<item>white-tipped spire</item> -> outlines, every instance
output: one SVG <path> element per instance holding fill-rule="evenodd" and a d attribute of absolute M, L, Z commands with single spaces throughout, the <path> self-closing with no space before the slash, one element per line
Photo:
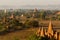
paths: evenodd
<path fill-rule="evenodd" d="M 43 27 L 42 27 L 40 36 L 44 37 L 44 31 Z"/>
<path fill-rule="evenodd" d="M 20 16 L 23 17 L 23 14 Z"/>
<path fill-rule="evenodd" d="M 5 13 L 8 11 L 5 9 L 4 12 Z"/>

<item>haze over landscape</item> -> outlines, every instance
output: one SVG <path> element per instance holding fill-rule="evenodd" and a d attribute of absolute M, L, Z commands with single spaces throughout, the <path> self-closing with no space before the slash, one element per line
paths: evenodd
<path fill-rule="evenodd" d="M 29 8 L 34 8 L 47 9 L 60 9 L 59 6 L 60 8 L 59 4 L 60 6 L 60 0 L 0 0 L 0 9 L 4 9 L 11 8 L 17 9 L 15 8 L 20 8 L 27 9 L 25 8 L 31 9 Z"/>

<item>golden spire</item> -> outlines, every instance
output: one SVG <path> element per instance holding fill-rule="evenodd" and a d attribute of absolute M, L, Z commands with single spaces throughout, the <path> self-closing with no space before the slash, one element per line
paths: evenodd
<path fill-rule="evenodd" d="M 55 38 L 57 39 L 57 31 L 55 34 Z"/>
<path fill-rule="evenodd" d="M 37 32 L 36 31 L 37 36 L 40 36 L 41 29 L 39 28 Z"/>
<path fill-rule="evenodd" d="M 42 27 L 40 36 L 44 37 L 44 31 L 43 27 Z"/>
<path fill-rule="evenodd" d="M 48 29 L 47 33 L 48 31 L 48 34 L 53 35 L 53 31 L 51 21 L 49 23 Z"/>
<path fill-rule="evenodd" d="M 46 29 L 45 31 L 45 35 L 48 35 Z"/>

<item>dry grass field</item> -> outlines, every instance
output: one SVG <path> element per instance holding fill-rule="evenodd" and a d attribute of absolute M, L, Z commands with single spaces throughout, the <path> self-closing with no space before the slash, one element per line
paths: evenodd
<path fill-rule="evenodd" d="M 1 36 L 0 34 L 0 40 L 17 40 L 15 39 L 19 40 L 17 39 L 22 40 L 28 40 L 26 39 L 30 36 L 28 35 L 34 34 L 35 31 L 37 31 L 37 28 L 28 28 L 30 29 L 21 30 L 14 32 L 9 33 L 5 35 L 3 35 Z"/>

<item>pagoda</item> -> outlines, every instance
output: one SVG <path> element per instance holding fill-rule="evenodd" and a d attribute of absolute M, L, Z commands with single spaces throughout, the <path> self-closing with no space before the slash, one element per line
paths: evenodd
<path fill-rule="evenodd" d="M 50 38 L 56 38 L 54 39 L 59 40 L 59 36 L 58 32 L 54 31 L 52 26 L 52 22 L 50 20 L 48 27 L 47 31 L 46 29 L 45 31 L 43 27 L 40 29 L 39 27 L 39 29 L 36 34 L 37 34 L 38 37 L 38 35 L 42 37 L 48 36 L 46 37 Z"/>

